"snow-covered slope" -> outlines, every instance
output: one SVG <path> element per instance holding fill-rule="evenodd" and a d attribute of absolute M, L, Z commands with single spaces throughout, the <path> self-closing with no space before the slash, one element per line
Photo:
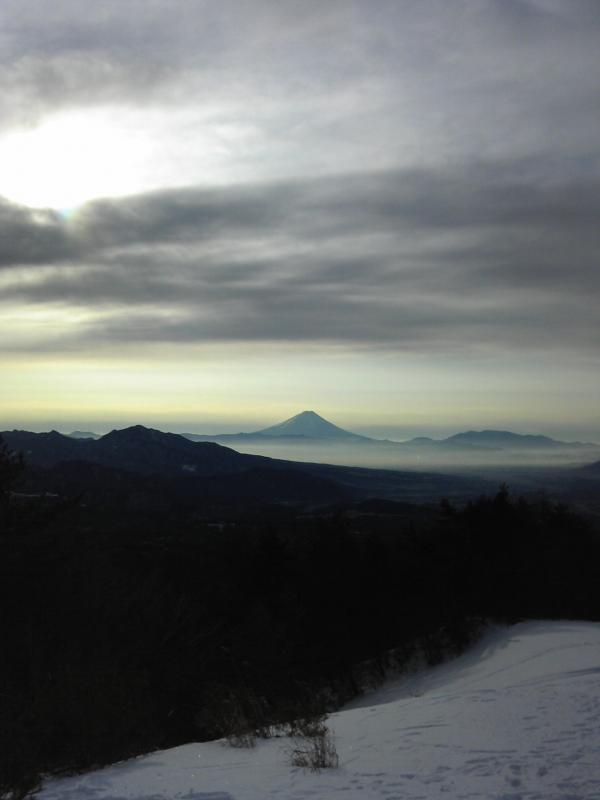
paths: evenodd
<path fill-rule="evenodd" d="M 284 752 L 287 742 L 281 739 L 260 742 L 254 750 L 234 749 L 221 742 L 188 745 L 137 759 L 83 776 L 49 781 L 40 796 L 41 800 L 262 800 L 270 798 L 282 800 L 372 800 L 427 800 L 431 798 L 515 800 L 597 800 L 600 796 L 600 624 L 569 622 L 530 622 L 491 632 L 473 650 L 453 662 L 421 672 L 409 679 L 389 684 L 330 717 L 328 725 L 334 731 L 341 767 L 315 774 L 288 766 Z"/>

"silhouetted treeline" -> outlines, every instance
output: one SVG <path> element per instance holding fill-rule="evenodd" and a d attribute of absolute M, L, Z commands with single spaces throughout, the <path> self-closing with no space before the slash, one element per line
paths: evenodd
<path fill-rule="evenodd" d="M 546 502 L 533 503 L 512 499 L 504 488 L 494 497 L 482 498 L 459 510 L 445 503 L 434 518 L 390 522 L 390 517 L 371 513 L 362 525 L 360 514 L 305 518 L 292 516 L 214 527 L 187 520 L 174 530 L 172 519 L 162 526 L 160 518 L 131 525 L 107 513 L 96 526 L 83 525 L 76 510 L 11 499 L 4 493 L 0 506 L 0 640 L 3 654 L 0 660 L 0 793 L 32 786 L 40 773 L 87 768 L 158 748 L 227 734 L 232 705 L 259 723 L 291 716 L 317 695 L 339 703 L 359 691 L 366 661 L 382 675 L 393 651 L 397 660 L 421 643 L 433 662 L 449 649 L 460 650 L 474 634 L 480 619 L 512 621 L 525 617 L 600 619 L 600 534 L 593 527 L 565 509 Z"/>

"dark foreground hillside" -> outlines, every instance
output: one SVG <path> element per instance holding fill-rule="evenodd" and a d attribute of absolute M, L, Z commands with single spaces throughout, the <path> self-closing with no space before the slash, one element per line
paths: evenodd
<path fill-rule="evenodd" d="M 81 769 L 187 741 L 215 738 L 241 726 L 292 717 L 319 703 L 333 705 L 357 693 L 366 678 L 381 676 L 392 661 L 398 665 L 419 644 L 432 662 L 451 650 L 459 650 L 476 634 L 480 619 L 515 620 L 526 617 L 600 619 L 600 532 L 560 506 L 512 499 L 505 489 L 458 509 L 445 502 L 435 512 L 376 502 L 353 507 L 352 513 L 255 515 L 215 527 L 191 515 L 161 517 L 159 506 L 151 516 L 107 503 L 104 514 L 97 507 L 94 526 L 74 497 L 70 503 L 12 496 L 7 490 L 21 468 L 4 453 L 0 458 L 0 640 L 4 649 L 0 665 L 0 796 L 18 797 L 34 786 L 40 773 Z"/>

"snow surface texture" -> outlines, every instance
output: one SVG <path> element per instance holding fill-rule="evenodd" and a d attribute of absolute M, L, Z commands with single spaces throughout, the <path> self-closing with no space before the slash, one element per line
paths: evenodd
<path fill-rule="evenodd" d="M 78 777 L 48 780 L 39 800 L 336 800 L 428 800 L 432 798 L 514 800 L 591 800 L 600 799 L 600 624 L 573 622 L 528 622 L 489 633 L 475 648 L 456 660 L 396 682 L 358 700 L 329 718 L 328 724 L 335 737 L 341 767 L 316 774 L 289 766 L 284 750 L 290 745 L 284 738 L 258 742 L 256 749 L 233 749 L 221 741 L 177 747 Z"/>

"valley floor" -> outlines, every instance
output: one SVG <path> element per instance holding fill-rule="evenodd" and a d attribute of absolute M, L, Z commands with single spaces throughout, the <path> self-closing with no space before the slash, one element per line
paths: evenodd
<path fill-rule="evenodd" d="M 285 751 L 291 743 L 283 738 L 259 741 L 255 749 L 235 749 L 220 741 L 188 745 L 153 754 L 79 777 L 48 780 L 38 800 L 278 800 L 429 800 L 433 798 L 509 800 L 597 800 L 600 796 L 600 624 L 575 622 L 528 622 L 490 632 L 471 651 L 451 662 L 424 671 L 365 696 L 329 718 L 340 760 L 340 768 L 315 774 L 290 766 Z"/>

